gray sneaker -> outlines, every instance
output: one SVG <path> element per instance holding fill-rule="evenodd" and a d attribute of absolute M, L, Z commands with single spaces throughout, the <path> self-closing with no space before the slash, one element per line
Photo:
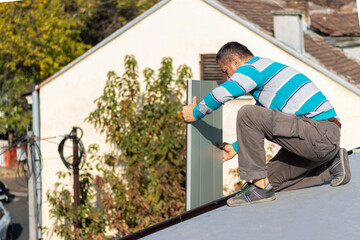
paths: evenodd
<path fill-rule="evenodd" d="M 242 187 L 240 191 L 233 197 L 228 199 L 227 201 L 227 205 L 231 207 L 236 206 L 245 205 L 255 203 L 268 201 L 275 200 L 275 192 L 273 188 L 270 183 L 269 183 L 265 189 L 257 188 L 254 184 L 250 183 L 245 183 Z"/>
<path fill-rule="evenodd" d="M 331 182 L 331 186 L 338 186 L 346 184 L 350 181 L 351 177 L 350 166 L 349 167 L 348 154 L 346 150 L 347 149 L 341 148 L 337 154 L 337 155 L 331 164 L 329 170 L 333 178 Z"/>

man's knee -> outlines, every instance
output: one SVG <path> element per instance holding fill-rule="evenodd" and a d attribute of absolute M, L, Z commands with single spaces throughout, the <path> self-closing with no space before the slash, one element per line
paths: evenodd
<path fill-rule="evenodd" d="M 252 116 L 254 112 L 256 107 L 255 105 L 246 105 L 242 106 L 238 111 L 237 116 L 237 121 L 243 120 L 251 118 L 251 114 Z"/>

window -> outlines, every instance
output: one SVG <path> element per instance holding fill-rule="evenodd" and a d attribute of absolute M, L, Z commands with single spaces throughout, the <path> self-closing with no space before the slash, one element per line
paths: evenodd
<path fill-rule="evenodd" d="M 200 64 L 201 70 L 201 80 L 216 81 L 222 81 L 226 80 L 226 77 L 219 66 L 216 62 L 216 54 L 201 54 L 201 60 Z"/>
<path fill-rule="evenodd" d="M 223 82 L 227 80 L 226 74 L 222 72 L 221 68 L 219 66 L 216 62 L 216 54 L 201 54 L 201 60 L 200 64 L 201 70 L 201 80 L 214 81 L 223 81 Z M 243 96 L 241 96 L 237 99 L 252 99 L 252 98 L 249 92 Z"/>

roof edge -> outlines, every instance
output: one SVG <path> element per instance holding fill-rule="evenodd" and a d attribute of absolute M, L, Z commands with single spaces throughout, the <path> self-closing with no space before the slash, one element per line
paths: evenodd
<path fill-rule="evenodd" d="M 230 198 L 236 195 L 239 192 L 236 192 L 221 198 L 199 206 L 193 209 L 187 211 L 181 214 L 176 216 L 148 227 L 132 233 L 120 238 L 119 240 L 133 240 L 141 238 L 162 230 L 169 227 L 183 222 L 198 216 L 204 213 L 214 210 L 218 208 L 226 205 L 226 201 Z"/>
<path fill-rule="evenodd" d="M 136 240 L 160 231 L 167 228 L 183 222 L 196 217 L 203 214 L 224 206 L 228 203 L 225 202 L 230 198 L 236 195 L 239 192 L 235 192 L 229 195 L 228 195 L 221 198 L 199 206 L 193 209 L 187 211 L 181 214 L 148 227 L 129 234 L 122 237 L 115 237 L 116 239 L 121 240 Z M 347 151 L 348 155 L 355 154 L 360 154 L 360 147 L 358 147 Z"/>
<path fill-rule="evenodd" d="M 117 30 L 113 33 L 91 48 L 83 54 L 74 60 L 57 72 L 43 81 L 38 84 L 37 89 L 39 89 L 59 76 L 93 53 L 107 44 L 113 40 L 117 37 L 136 25 L 137 24 L 150 15 L 171 1 L 172 0 L 162 0 L 146 11 L 128 23 L 124 26 Z"/>
<path fill-rule="evenodd" d="M 225 7 L 215 0 L 203 0 L 203 1 L 239 23 L 251 31 L 255 33 L 277 46 L 286 52 L 290 54 L 311 67 L 327 76 L 347 89 L 360 96 L 360 89 L 359 89 L 351 84 L 343 78 L 333 73 L 321 66 L 307 58 L 303 55 L 294 50 L 275 38 L 267 34 L 261 29 L 250 22 L 246 21 L 242 19 L 234 13 L 227 9 Z"/>

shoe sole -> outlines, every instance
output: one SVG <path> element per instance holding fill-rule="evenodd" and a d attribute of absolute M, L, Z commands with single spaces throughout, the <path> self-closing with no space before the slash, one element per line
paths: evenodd
<path fill-rule="evenodd" d="M 344 177 L 337 183 L 333 183 L 333 181 L 331 181 L 331 186 L 338 186 L 346 184 L 350 181 L 351 177 L 350 166 L 349 167 L 348 155 L 345 149 L 343 148 L 341 148 L 340 151 L 340 159 L 342 166 L 344 174 L 342 177 Z"/>
<path fill-rule="evenodd" d="M 272 196 L 272 197 L 261 199 L 255 201 L 245 202 L 237 204 L 231 204 L 227 203 L 227 204 L 229 207 L 233 207 L 247 205 L 258 203 L 264 202 L 271 201 L 276 199 L 276 196 Z"/>

